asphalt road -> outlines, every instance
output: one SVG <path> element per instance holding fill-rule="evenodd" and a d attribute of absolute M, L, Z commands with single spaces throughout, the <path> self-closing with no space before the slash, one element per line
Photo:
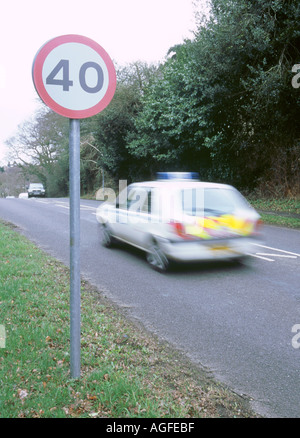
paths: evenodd
<path fill-rule="evenodd" d="M 105 249 L 99 244 L 97 232 L 96 210 L 98 202 L 81 200 L 81 272 L 83 276 L 97 286 L 116 303 L 125 308 L 128 315 L 142 322 L 145 327 L 173 345 L 195 362 L 207 368 L 218 380 L 227 384 L 238 393 L 250 396 L 253 400 L 252 405 L 257 412 L 268 417 L 300 417 L 300 347 L 300 336 L 292 331 L 294 326 L 300 323 L 300 231 L 268 226 L 264 227 L 264 241 L 255 247 L 255 252 L 250 264 L 240 266 L 227 263 L 188 265 L 162 275 L 150 269 L 141 252 L 121 246 L 113 249 Z M 69 265 L 69 199 L 0 199 L 0 217 L 17 225 L 25 235 L 65 264 Z"/>

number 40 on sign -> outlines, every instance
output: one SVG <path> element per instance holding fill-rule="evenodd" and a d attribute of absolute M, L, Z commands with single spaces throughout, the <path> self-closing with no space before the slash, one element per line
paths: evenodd
<path fill-rule="evenodd" d="M 43 101 L 52 109 L 60 115 L 70 118 L 84 118 L 93 116 L 104 109 L 110 102 L 114 94 L 116 86 L 116 75 L 114 66 L 109 56 L 101 46 L 89 38 L 77 35 L 66 35 L 52 39 L 38 51 L 33 64 L 33 81 L 37 92 Z"/>

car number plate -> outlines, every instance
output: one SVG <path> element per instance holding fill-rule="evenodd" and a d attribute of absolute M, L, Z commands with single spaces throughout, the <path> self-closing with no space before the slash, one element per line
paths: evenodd
<path fill-rule="evenodd" d="M 213 251 L 221 252 L 222 251 L 229 251 L 230 249 L 230 247 L 226 245 L 214 245 L 209 248 Z"/>

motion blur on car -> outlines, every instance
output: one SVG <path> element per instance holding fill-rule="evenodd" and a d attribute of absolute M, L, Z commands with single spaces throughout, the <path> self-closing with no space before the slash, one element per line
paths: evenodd
<path fill-rule="evenodd" d="M 229 185 L 204 182 L 200 181 L 197 174 L 188 172 L 162 172 L 157 174 L 157 180 L 153 181 L 134 183 L 125 188 L 116 198 L 101 204 L 97 211 L 97 218 L 99 223 L 102 245 L 110 248 L 116 241 L 121 241 L 145 251 L 147 260 L 151 267 L 161 272 L 166 271 L 171 261 L 184 262 L 207 260 L 242 259 L 250 255 L 253 251 L 253 242 L 261 236 L 261 222 L 260 215 L 250 205 L 237 189 Z"/>

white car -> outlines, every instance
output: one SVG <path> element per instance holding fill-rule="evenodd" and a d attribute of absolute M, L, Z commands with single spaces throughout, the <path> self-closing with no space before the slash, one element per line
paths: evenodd
<path fill-rule="evenodd" d="M 106 247 L 112 246 L 114 242 L 118 240 L 141 249 L 146 252 L 147 261 L 153 268 L 161 272 L 166 270 L 172 260 L 183 262 L 207 260 L 242 258 L 252 252 L 252 243 L 260 234 L 261 221 L 260 216 L 249 204 L 239 191 L 229 185 L 202 182 L 193 178 L 195 174 L 183 173 L 160 173 L 157 181 L 134 183 L 125 188 L 119 195 L 115 202 L 104 202 L 97 210 L 97 218 L 100 225 L 102 244 Z"/>

